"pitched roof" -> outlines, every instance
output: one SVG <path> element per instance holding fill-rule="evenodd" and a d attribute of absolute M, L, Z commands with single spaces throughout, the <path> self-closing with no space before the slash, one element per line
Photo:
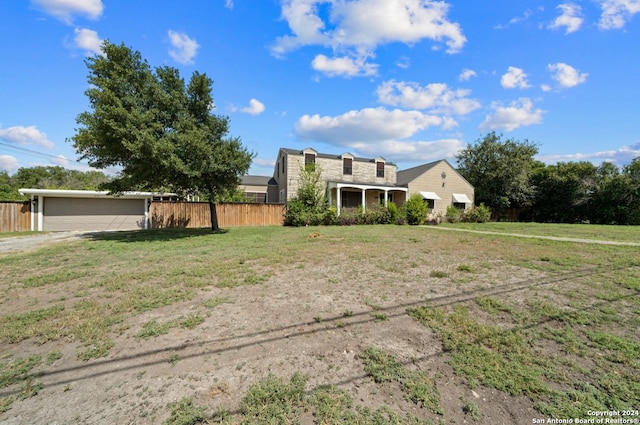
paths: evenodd
<path fill-rule="evenodd" d="M 397 172 L 397 184 L 401 186 L 409 185 L 407 184 L 412 181 L 432 168 L 443 160 L 438 160 L 433 162 L 410 168 L 406 170 L 401 170 Z"/>
<path fill-rule="evenodd" d="M 467 183 L 472 186 L 447 160 L 443 159 L 429 163 L 418 166 L 405 170 L 401 170 L 397 172 L 397 186 L 406 186 L 412 181 L 438 164 L 442 162 L 446 163 L 451 169 L 454 172 Z"/>
<path fill-rule="evenodd" d="M 266 176 L 247 175 L 241 177 L 241 184 L 249 186 L 262 186 L 275 185 L 277 184 L 273 178 L 274 177 Z"/>
<path fill-rule="evenodd" d="M 333 154 L 319 153 L 318 151 L 317 156 L 318 158 L 337 159 L 342 159 L 343 155 L 346 154 L 352 156 L 354 161 L 363 162 L 374 162 L 378 159 L 382 159 L 387 162 L 384 158 L 380 157 L 375 158 L 371 158 L 355 157 L 350 153 L 346 152 L 342 154 Z M 289 155 L 297 155 L 302 156 L 304 151 L 299 149 L 280 148 L 281 151 Z"/>

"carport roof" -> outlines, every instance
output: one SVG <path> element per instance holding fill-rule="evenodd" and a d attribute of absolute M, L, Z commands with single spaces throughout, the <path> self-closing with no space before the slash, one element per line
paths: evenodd
<path fill-rule="evenodd" d="M 106 198 L 129 199 L 139 199 L 152 198 L 154 194 L 151 192 L 125 192 L 117 195 L 111 194 L 107 191 L 70 190 L 38 189 L 31 189 L 22 188 L 18 191 L 22 195 L 36 195 L 50 197 L 81 198 Z"/>

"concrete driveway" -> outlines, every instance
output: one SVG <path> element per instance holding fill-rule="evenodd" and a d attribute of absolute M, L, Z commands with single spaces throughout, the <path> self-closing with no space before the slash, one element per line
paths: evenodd
<path fill-rule="evenodd" d="M 82 232 L 74 231 L 72 232 L 59 232 L 43 233 L 35 232 L 31 235 L 12 237 L 0 238 L 0 254 L 27 251 L 39 248 L 50 244 L 79 239 L 96 232 Z"/>

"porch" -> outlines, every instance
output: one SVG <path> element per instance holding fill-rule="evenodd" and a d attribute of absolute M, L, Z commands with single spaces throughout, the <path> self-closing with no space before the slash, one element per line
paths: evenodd
<path fill-rule="evenodd" d="M 378 205 L 388 206 L 388 202 L 394 202 L 397 206 L 401 206 L 408 198 L 408 188 L 401 187 L 367 184 L 360 184 L 348 182 L 333 182 L 329 181 L 327 186 L 329 205 L 336 207 L 339 216 L 342 208 L 354 208 L 362 206 L 363 210 L 369 207 L 374 207 Z"/>

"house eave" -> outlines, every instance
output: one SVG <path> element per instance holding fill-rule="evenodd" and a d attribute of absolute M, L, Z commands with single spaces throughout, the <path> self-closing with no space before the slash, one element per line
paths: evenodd
<path fill-rule="evenodd" d="M 130 199 L 144 199 L 151 198 L 155 195 L 151 192 L 124 192 L 117 195 L 111 194 L 107 191 L 72 190 L 42 189 L 35 189 L 22 188 L 18 191 L 22 195 L 26 195 L 52 197 L 79 198 L 107 198 Z"/>

